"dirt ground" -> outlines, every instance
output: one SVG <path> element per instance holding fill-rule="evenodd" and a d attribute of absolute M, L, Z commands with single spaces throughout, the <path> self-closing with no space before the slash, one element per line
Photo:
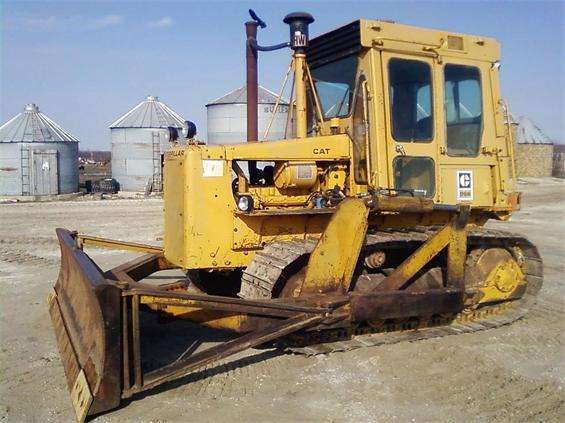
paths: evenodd
<path fill-rule="evenodd" d="M 526 234 L 539 248 L 545 264 L 545 282 L 537 304 L 527 317 L 511 325 L 482 332 L 311 357 L 260 350 L 250 351 L 225 364 L 210 367 L 166 388 L 135 399 L 119 409 L 95 418 L 96 422 L 259 421 L 319 421 L 330 422 L 353 421 L 565 421 L 564 279 L 565 267 L 565 181 L 555 179 L 531 179 L 519 186 L 524 193 L 522 210 L 508 222 L 494 222 L 490 226 Z M 150 243 L 162 229 L 161 218 L 162 203 L 159 199 L 137 200 L 114 200 L 13 204 L 0 204 L 0 284 L 3 293 L 0 298 L 0 421 L 72 421 L 74 416 L 45 301 L 58 272 L 58 249 L 54 232 L 55 227 L 66 227 L 94 235 Z M 95 249 L 90 254 L 104 269 L 116 264 L 132 255 Z M 148 342 L 158 342 L 157 333 L 154 329 L 150 336 L 156 336 Z"/>

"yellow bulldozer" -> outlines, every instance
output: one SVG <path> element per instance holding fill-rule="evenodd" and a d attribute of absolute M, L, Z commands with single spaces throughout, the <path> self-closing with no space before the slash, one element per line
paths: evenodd
<path fill-rule="evenodd" d="M 407 26 L 384 20 L 357 20 L 309 40 L 309 26 L 315 19 L 305 12 L 292 13 L 283 18 L 290 30 L 290 41 L 274 46 L 260 46 L 256 34 L 266 24 L 251 10 L 252 20 L 246 23 L 247 79 L 247 139 L 236 145 L 207 146 L 195 140 L 192 124 L 164 158 L 164 227 L 163 248 L 92 237 L 64 229 L 56 229 L 61 248 L 61 270 L 48 303 L 77 420 L 118 407 L 121 401 L 247 349 L 266 345 L 308 355 L 483 330 L 510 323 L 524 315 L 542 284 L 542 261 L 535 246 L 522 236 L 483 228 L 488 219 L 506 220 L 519 207 L 520 196 L 516 189 L 508 111 L 499 94 L 499 44 L 491 38 Z M 257 108 L 257 59 L 260 52 L 285 48 L 292 50 L 292 89 L 286 140 L 258 141 Z M 191 346 L 175 360 L 149 372 L 142 363 L 140 316 L 148 313 L 193 321 L 193 327 L 233 334 L 225 340 L 207 348 Z M 103 272 L 83 250 L 90 245 L 138 251 L 141 257 Z M 144 279 L 165 269 L 181 269 L 186 276 L 173 283 L 157 285 Z"/>

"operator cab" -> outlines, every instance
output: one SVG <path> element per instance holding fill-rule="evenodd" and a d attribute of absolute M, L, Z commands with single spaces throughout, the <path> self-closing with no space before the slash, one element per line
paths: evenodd
<path fill-rule="evenodd" d="M 412 27 L 385 21 L 359 20 L 312 39 L 306 54 L 315 93 L 308 87 L 308 136 L 348 133 L 352 140 L 352 172 L 359 193 L 367 188 L 394 190 L 400 195 L 421 196 L 431 198 L 440 203 L 471 202 L 474 206 L 493 207 L 507 202 L 506 196 L 513 192 L 513 180 L 510 141 L 499 94 L 498 79 L 499 45 L 494 39 Z"/>

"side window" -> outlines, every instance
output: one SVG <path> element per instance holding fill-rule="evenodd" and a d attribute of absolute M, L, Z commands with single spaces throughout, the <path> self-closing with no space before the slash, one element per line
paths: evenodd
<path fill-rule="evenodd" d="M 423 142 L 433 140 L 433 114 L 432 101 L 431 70 L 429 65 L 421 61 L 398 59 L 391 59 L 389 63 L 389 92 L 391 108 L 392 126 L 392 134 L 395 140 L 400 141 Z"/>
<path fill-rule="evenodd" d="M 475 156 L 479 153 L 482 129 L 482 103 L 480 73 L 479 68 L 459 65 L 447 64 L 444 69 L 444 104 L 446 119 L 446 135 L 448 156 Z"/>
<path fill-rule="evenodd" d="M 434 162 L 431 158 L 425 157 L 397 156 L 393 161 L 394 182 L 396 191 L 397 189 L 400 195 L 420 196 L 427 197 L 433 197 L 435 190 L 435 179 Z"/>
<path fill-rule="evenodd" d="M 367 99 L 366 90 L 366 79 L 362 74 L 359 79 L 356 91 L 353 115 L 353 135 L 352 133 L 353 147 L 354 176 L 356 183 L 365 184 L 368 182 L 367 173 L 367 154 L 368 120 L 368 112 L 366 103 Z"/>

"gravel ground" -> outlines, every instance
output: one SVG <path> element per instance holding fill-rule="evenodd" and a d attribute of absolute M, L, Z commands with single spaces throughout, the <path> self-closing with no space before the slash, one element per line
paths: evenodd
<path fill-rule="evenodd" d="M 564 321 L 565 225 L 564 220 L 565 182 L 557 179 L 529 179 L 519 184 L 523 194 L 523 208 L 508 222 L 492 222 L 489 226 L 526 234 L 539 248 L 545 264 L 545 282 L 537 304 L 527 317 L 509 326 L 481 332 L 415 342 L 368 348 L 323 356 L 308 357 L 263 350 L 249 351 L 224 364 L 212 366 L 162 390 L 150 392 L 143 398 L 137 398 L 119 409 L 96 418 L 96 422 L 141 421 L 154 422 L 199 421 L 373 421 L 565 421 L 563 388 L 565 376 Z M 161 230 L 162 202 L 158 199 L 138 200 L 112 200 L 9 204 L 0 204 L 0 284 L 4 293 L 0 298 L 0 421 L 72 421 L 74 416 L 45 301 L 57 274 L 59 252 L 54 233 L 54 227 L 67 227 L 89 234 L 152 244 Z M 125 253 L 92 249 L 91 256 L 105 269 L 133 256 Z M 147 337 L 155 336 L 149 342 L 159 341 L 154 329 Z M 183 327 L 173 325 L 169 328 L 177 334 Z"/>

